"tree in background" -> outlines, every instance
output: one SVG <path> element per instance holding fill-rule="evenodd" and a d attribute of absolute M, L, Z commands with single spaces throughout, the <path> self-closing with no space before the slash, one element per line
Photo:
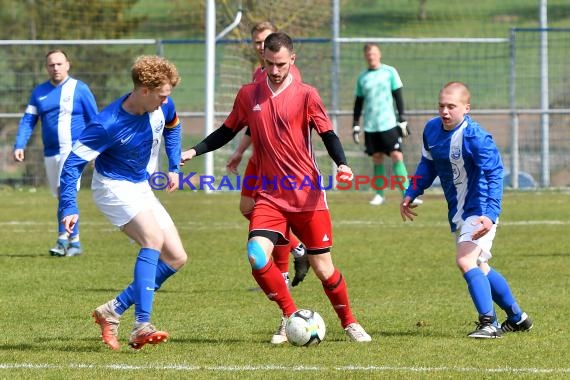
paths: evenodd
<path fill-rule="evenodd" d="M 129 17 L 129 11 L 139 0 L 104 1 L 96 0 L 77 1 L 73 0 L 0 0 L 0 39 L 12 40 L 107 39 L 120 38 L 136 30 L 143 17 Z M 67 52 L 72 65 L 71 75 L 80 79 L 90 85 L 100 108 L 127 89 L 117 77 L 117 73 L 127 71 L 137 51 L 132 48 L 119 47 L 113 48 L 96 45 L 69 46 L 65 45 L 10 45 L 2 49 L 0 54 L 4 79 L 0 79 L 0 95 L 5 99 L 15 99 L 10 103 L 0 103 L 0 112 L 22 112 L 27 103 L 31 90 L 38 84 L 48 79 L 45 69 L 45 53 L 55 48 L 61 48 Z M 27 158 L 24 177 L 26 182 L 36 186 L 35 180 L 43 177 L 42 155 L 33 153 L 41 151 L 37 130 L 28 145 L 30 154 Z M 0 129 L 1 133 L 5 125 L 1 124 Z M 18 123 L 15 119 L 9 123 Z M 130 77 L 124 78 L 128 83 Z M 14 83 L 7 83 L 8 79 Z"/>
<path fill-rule="evenodd" d="M 114 39 L 123 37 L 136 30 L 139 24 L 145 18 L 129 16 L 129 9 L 136 4 L 138 0 L 107 1 L 87 0 L 83 1 L 65 0 L 0 0 L 0 22 L 3 26 L 0 30 L 0 39 L 44 40 L 71 39 Z M 5 51 L 10 62 L 7 68 L 15 73 L 15 84 L 10 88 L 16 88 L 16 95 L 21 103 L 21 107 L 25 106 L 31 88 L 46 79 L 44 54 L 55 47 L 66 50 L 72 63 L 72 75 L 80 78 L 91 86 L 100 106 L 117 96 L 113 80 L 119 70 L 125 71 L 125 67 L 129 67 L 133 56 L 132 51 L 124 48 L 114 49 L 97 45 L 77 46 L 35 46 L 21 45 L 11 47 Z M 105 62 L 105 69 L 101 70 L 100 64 Z"/>
<path fill-rule="evenodd" d="M 427 19 L 427 0 L 419 0 L 418 17 L 417 15 L 418 20 L 422 21 Z"/>
<path fill-rule="evenodd" d="M 330 25 L 332 11 L 330 0 L 316 0 L 310 1 L 302 0 L 276 1 L 242 0 L 243 17 L 240 25 L 232 31 L 230 38 L 251 39 L 251 28 L 259 22 L 267 20 L 272 22 L 278 29 L 284 31 L 294 38 L 322 37 L 323 25 Z M 233 0 L 216 0 L 218 27 L 222 28 L 229 24 L 235 16 L 239 1 Z M 253 68 L 257 63 L 257 58 L 252 53 L 250 45 L 244 44 L 242 48 L 243 54 L 251 63 Z"/>

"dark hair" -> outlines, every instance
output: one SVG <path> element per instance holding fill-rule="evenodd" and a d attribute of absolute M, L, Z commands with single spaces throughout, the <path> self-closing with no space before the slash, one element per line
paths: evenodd
<path fill-rule="evenodd" d="M 264 49 L 267 49 L 274 53 L 279 51 L 283 46 L 290 51 L 288 52 L 293 52 L 293 42 L 291 38 L 287 34 L 283 32 L 276 32 L 267 36 L 264 42 Z"/>

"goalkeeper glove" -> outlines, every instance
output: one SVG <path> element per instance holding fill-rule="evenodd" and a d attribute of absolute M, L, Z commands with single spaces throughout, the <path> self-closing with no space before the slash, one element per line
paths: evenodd
<path fill-rule="evenodd" d="M 360 126 L 356 125 L 355 124 L 352 128 L 352 133 L 354 142 L 357 144 L 361 143 L 360 142 L 360 138 L 359 137 L 361 130 Z"/>
<path fill-rule="evenodd" d="M 411 134 L 409 129 L 408 126 L 408 122 L 404 120 L 401 120 L 398 124 L 399 129 L 400 127 L 400 135 L 405 138 Z"/>

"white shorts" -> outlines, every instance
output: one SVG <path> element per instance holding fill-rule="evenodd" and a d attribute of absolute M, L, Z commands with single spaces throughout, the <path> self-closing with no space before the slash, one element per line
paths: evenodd
<path fill-rule="evenodd" d="M 93 199 L 96 205 L 112 224 L 121 228 L 133 219 L 139 213 L 146 210 L 152 210 L 161 229 L 166 229 L 174 224 L 170 216 L 153 192 L 147 181 L 135 183 L 124 180 L 114 180 L 103 176 L 94 170 L 92 182 Z"/>
<path fill-rule="evenodd" d="M 456 244 L 463 242 L 473 242 L 482 249 L 478 259 L 478 263 L 482 263 L 486 262 L 492 258 L 491 250 L 497 227 L 499 220 L 493 225 L 489 232 L 482 237 L 476 240 L 472 240 L 472 235 L 474 231 L 480 228 L 480 224 L 478 222 L 479 216 L 471 216 L 459 226 L 455 233 Z"/>
<path fill-rule="evenodd" d="M 54 197 L 58 197 L 58 189 L 60 185 L 60 177 L 62 169 L 66 159 L 70 152 L 66 153 L 48 157 L 44 157 L 44 163 L 49 187 Z M 80 190 L 81 177 L 79 177 L 77 185 L 77 190 Z"/>

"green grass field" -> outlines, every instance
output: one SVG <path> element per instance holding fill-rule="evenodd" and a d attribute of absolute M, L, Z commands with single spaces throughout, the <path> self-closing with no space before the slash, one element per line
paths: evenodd
<path fill-rule="evenodd" d="M 2 332 L 0 348 L 0 379 L 94 379 L 253 378 L 260 379 L 321 378 L 454 379 L 569 378 L 568 354 L 570 347 L 567 319 L 570 279 L 568 230 L 570 222 L 570 192 L 510 192 L 505 195 L 504 212 L 495 242 L 492 264 L 508 278 L 521 306 L 535 319 L 535 328 L 529 333 L 510 334 L 499 340 L 481 341 L 466 338 L 477 316 L 459 272 L 454 265 L 454 249 L 446 220 L 445 206 L 441 194 L 429 192 L 415 222 L 401 222 L 396 193 L 389 193 L 386 206 L 370 207 L 366 192 L 328 192 L 335 233 L 334 260 L 347 279 L 354 312 L 374 339 L 369 345 L 348 342 L 313 272 L 293 291 L 298 307 L 317 309 L 327 323 L 328 331 L 324 342 L 316 347 L 271 346 L 269 339 L 279 323 L 279 310 L 260 293 L 250 290 L 255 287 L 245 255 L 246 223 L 237 210 L 238 193 L 209 194 L 187 191 L 159 195 L 176 222 L 190 258 L 188 264 L 156 294 L 153 323 L 172 334 L 168 343 L 134 352 L 126 346 L 133 318 L 131 311 L 124 315 L 120 333 L 123 346 L 117 353 L 106 348 L 99 338 L 99 331 L 89 315 L 93 308 L 115 296 L 131 279 L 137 247 L 103 218 L 91 201 L 90 191 L 85 188 L 80 193 L 84 257 L 52 258 L 47 253 L 54 241 L 55 201 L 45 189 L 0 190 L 2 209 L 0 220 L 2 286 L 0 292 L 0 321 Z"/>

